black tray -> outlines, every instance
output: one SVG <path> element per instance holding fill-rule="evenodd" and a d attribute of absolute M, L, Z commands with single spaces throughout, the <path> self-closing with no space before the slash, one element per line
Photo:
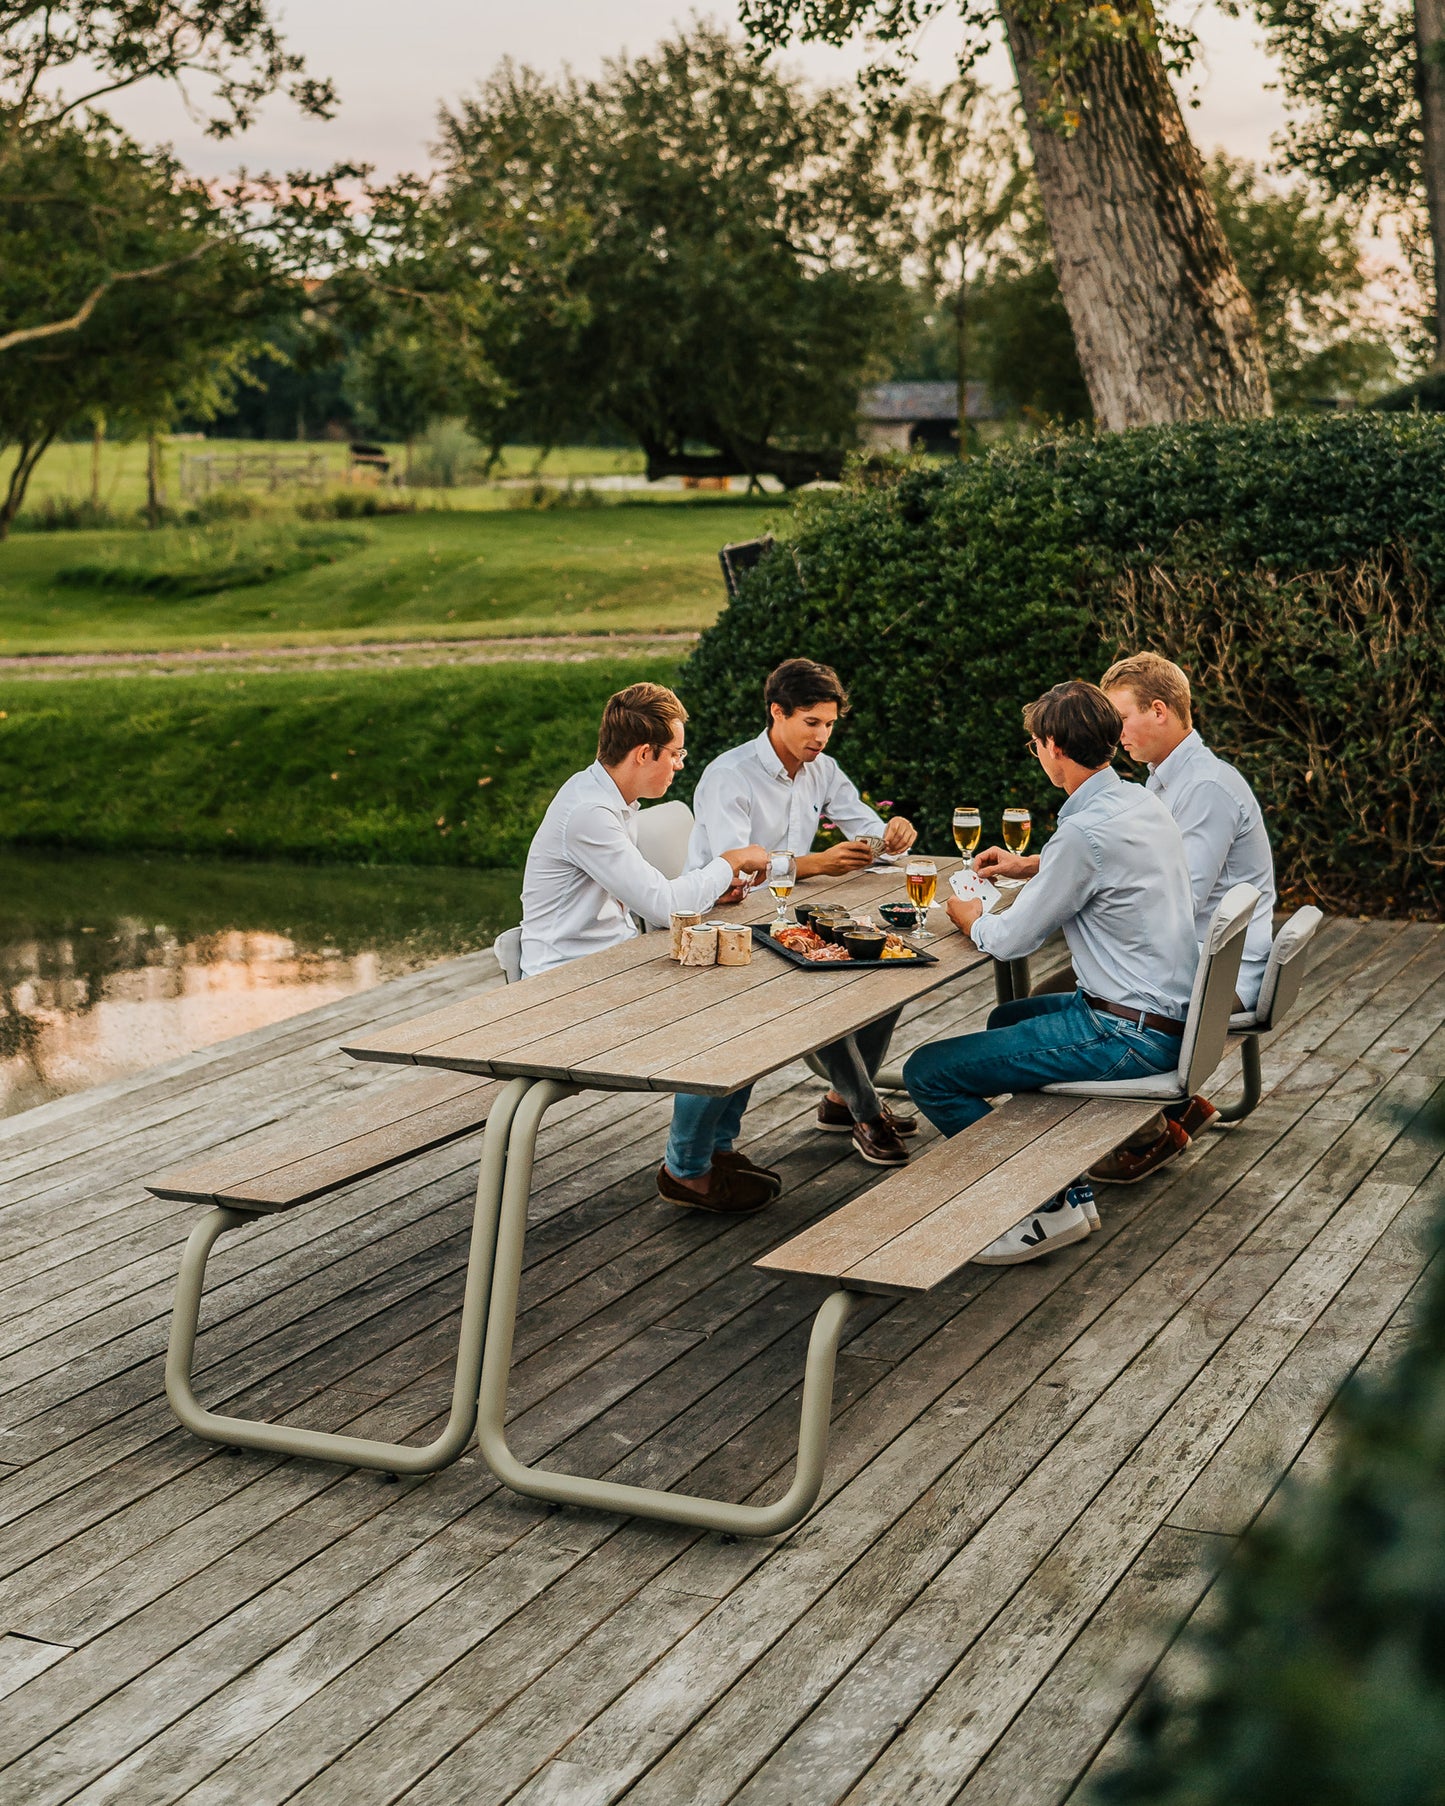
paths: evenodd
<path fill-rule="evenodd" d="M 767 944 L 773 952 L 801 969 L 812 971 L 887 970 L 905 970 L 917 964 L 934 964 L 939 963 L 936 955 L 914 946 L 914 957 L 908 960 L 892 959 L 861 960 L 851 957 L 846 961 L 814 961 L 775 940 L 767 927 L 755 926 L 753 939 Z"/>

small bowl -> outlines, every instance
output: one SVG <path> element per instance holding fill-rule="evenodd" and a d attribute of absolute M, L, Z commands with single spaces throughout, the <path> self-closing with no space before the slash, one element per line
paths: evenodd
<path fill-rule="evenodd" d="M 919 926 L 921 912 L 911 904 L 894 903 L 883 905 L 878 912 L 893 931 L 905 934 L 912 932 Z"/>
<path fill-rule="evenodd" d="M 860 928 L 851 931 L 845 930 L 840 937 L 842 944 L 851 957 L 856 960 L 881 960 L 885 941 L 884 933 L 875 929 Z"/>
<path fill-rule="evenodd" d="M 823 940 L 837 944 L 841 942 L 843 933 L 855 926 L 851 913 L 837 909 L 815 910 L 810 926 Z"/>
<path fill-rule="evenodd" d="M 793 911 L 796 921 L 806 926 L 811 925 L 813 918 L 822 906 L 816 903 L 805 903 L 796 905 Z"/>

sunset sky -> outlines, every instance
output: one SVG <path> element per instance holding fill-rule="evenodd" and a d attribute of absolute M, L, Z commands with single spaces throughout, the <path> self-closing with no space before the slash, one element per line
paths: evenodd
<path fill-rule="evenodd" d="M 457 100 L 505 55 L 551 71 L 567 63 L 587 74 L 617 51 L 643 52 L 694 9 L 670 0 L 532 0 L 521 6 L 486 0 L 285 0 L 281 9 L 292 46 L 306 55 L 313 71 L 334 78 L 343 102 L 335 120 L 325 126 L 303 121 L 287 103 L 271 103 L 250 133 L 230 144 L 207 141 L 176 98 L 157 85 L 116 100 L 112 110 L 139 138 L 171 142 L 189 167 L 205 175 L 221 174 L 243 162 L 252 169 L 316 168 L 338 160 L 370 161 L 383 177 L 425 164 L 439 102 Z M 1196 23 L 1206 51 L 1195 77 L 1200 106 L 1188 116 L 1197 142 L 1206 153 L 1217 145 L 1262 161 L 1283 118 L 1280 97 L 1267 88 L 1272 73 L 1253 26 L 1202 6 Z M 920 46 L 919 74 L 936 84 L 948 78 L 957 44 L 957 24 L 947 13 L 931 23 Z M 864 59 L 861 51 L 833 52 L 811 46 L 791 52 L 786 59 L 821 81 L 847 79 Z M 1000 53 L 987 66 L 986 77 L 1001 88 L 1011 80 L 1007 60 Z M 696 10 L 721 21 L 737 17 L 731 0 Z"/>

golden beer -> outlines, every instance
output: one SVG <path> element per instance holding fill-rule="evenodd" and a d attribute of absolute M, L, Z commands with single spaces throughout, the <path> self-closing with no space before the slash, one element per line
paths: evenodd
<path fill-rule="evenodd" d="M 1018 808 L 1005 809 L 1003 817 L 1002 828 L 1005 845 L 1012 853 L 1021 854 L 1026 850 L 1031 835 L 1031 817 L 1028 809 Z"/>
<path fill-rule="evenodd" d="M 787 875 L 770 880 L 767 887 L 776 900 L 781 902 L 789 897 L 794 887 L 794 881 L 792 875 Z"/>
<path fill-rule="evenodd" d="M 936 889 L 936 870 L 930 868 L 926 870 L 909 869 L 906 875 L 906 886 L 909 900 L 915 907 L 926 908 L 933 903 Z"/>
<path fill-rule="evenodd" d="M 981 836 L 981 815 L 977 809 L 960 806 L 954 810 L 952 823 L 953 835 L 957 849 L 964 856 L 971 855 L 976 847 Z"/>

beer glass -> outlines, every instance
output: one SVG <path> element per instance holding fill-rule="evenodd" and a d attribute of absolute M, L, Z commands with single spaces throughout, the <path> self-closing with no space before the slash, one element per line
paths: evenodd
<path fill-rule="evenodd" d="M 953 836 L 958 850 L 968 864 L 972 865 L 972 855 L 981 836 L 981 815 L 977 808 L 959 806 L 954 809 L 952 821 Z"/>
<path fill-rule="evenodd" d="M 777 903 L 776 923 L 786 922 L 787 910 L 787 900 L 796 884 L 796 859 L 791 853 L 775 856 L 770 864 L 767 880 L 767 886 Z"/>
<path fill-rule="evenodd" d="M 1022 854 L 1026 851 L 1031 832 L 1031 815 L 1027 808 L 1007 808 L 1003 815 L 1002 829 L 1005 846 L 1015 854 Z"/>
<path fill-rule="evenodd" d="M 919 940 L 935 939 L 927 929 L 927 910 L 933 906 L 936 888 L 937 868 L 933 861 L 910 859 L 906 867 L 905 880 L 909 901 L 922 912 L 921 923 L 917 933 Z"/>

